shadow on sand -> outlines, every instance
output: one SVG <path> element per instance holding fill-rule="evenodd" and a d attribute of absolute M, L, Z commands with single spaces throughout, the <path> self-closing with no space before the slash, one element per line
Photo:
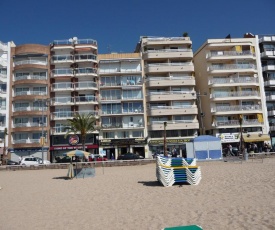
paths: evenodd
<path fill-rule="evenodd" d="M 71 178 L 64 176 L 60 176 L 62 177 L 53 177 L 53 179 L 60 179 L 67 180 L 71 180 Z"/>
<path fill-rule="evenodd" d="M 161 187 L 162 185 L 157 181 L 141 181 L 137 182 L 140 183 L 144 185 L 145 186 L 146 186 L 157 187 L 155 186 Z"/>

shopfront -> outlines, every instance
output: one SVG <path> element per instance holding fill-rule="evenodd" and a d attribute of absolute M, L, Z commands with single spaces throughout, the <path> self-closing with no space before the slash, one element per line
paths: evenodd
<path fill-rule="evenodd" d="M 78 149 L 82 150 L 82 144 L 80 135 L 78 135 L 72 134 L 74 135 L 69 135 L 65 138 L 63 134 L 63 136 L 59 135 L 55 135 L 51 136 L 51 137 L 50 158 L 51 162 L 55 162 L 55 158 L 63 156 L 63 154 L 69 151 L 73 150 Z M 98 138 L 98 134 L 88 134 L 86 138 L 85 147 L 85 151 L 95 154 L 99 154 Z"/>
<path fill-rule="evenodd" d="M 146 158 L 147 157 L 146 152 L 146 148 L 147 140 L 143 138 L 130 138 L 128 139 L 116 139 L 100 140 L 100 144 L 99 151 L 106 155 L 108 159 L 117 159 L 118 155 L 125 154 L 129 152 L 137 154 Z"/>
<path fill-rule="evenodd" d="M 168 153 L 169 154 L 171 155 L 176 152 L 177 156 L 186 158 L 188 154 L 186 153 L 194 151 L 193 150 L 193 145 L 192 143 L 193 139 L 167 139 L 166 141 L 166 145 Z M 163 154 L 164 152 L 164 139 L 158 139 L 154 140 L 150 140 L 148 144 L 149 144 L 149 152 L 151 152 L 152 156 L 156 155 L 157 154 Z"/>

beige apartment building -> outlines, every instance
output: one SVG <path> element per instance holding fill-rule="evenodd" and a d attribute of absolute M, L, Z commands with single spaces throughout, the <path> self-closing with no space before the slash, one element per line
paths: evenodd
<path fill-rule="evenodd" d="M 197 95 L 195 89 L 195 83 L 193 59 L 192 42 L 189 37 L 141 37 L 140 41 L 137 47 L 137 51 L 141 53 L 142 59 L 142 65 L 145 89 L 145 104 L 146 114 L 145 121 L 148 138 L 149 155 L 157 153 L 163 153 L 165 148 L 170 154 L 174 151 L 181 156 L 186 156 L 187 152 L 193 152 L 193 145 L 192 140 L 198 135 L 199 123 L 197 117 L 198 111 L 196 103 Z"/>
<path fill-rule="evenodd" d="M 106 155 L 108 159 L 117 159 L 118 156 L 125 153 L 130 152 L 138 154 L 144 157 L 148 157 L 147 140 L 144 109 L 144 93 L 143 82 L 144 82 L 141 65 L 141 58 L 139 53 L 112 53 L 110 54 L 102 54 L 98 55 L 99 67 L 99 75 L 100 79 L 99 84 L 100 95 L 99 99 L 100 105 L 100 110 L 101 128 L 99 138 L 100 142 L 99 151 L 101 154 Z"/>
<path fill-rule="evenodd" d="M 244 142 L 249 143 L 255 142 L 260 145 L 265 141 L 270 141 L 265 98 L 263 77 L 261 69 L 260 54 L 257 40 L 252 34 L 245 34 L 244 38 L 208 39 L 198 50 L 194 55 L 194 59 L 196 82 L 196 90 L 201 93 L 205 93 L 208 95 L 200 98 L 201 102 L 202 111 L 204 115 L 201 119 L 201 125 L 203 133 L 215 136 L 220 137 L 224 147 L 228 142 L 237 147 L 240 142 L 241 127 L 243 132 Z M 240 125 L 240 118 L 244 121 Z"/>

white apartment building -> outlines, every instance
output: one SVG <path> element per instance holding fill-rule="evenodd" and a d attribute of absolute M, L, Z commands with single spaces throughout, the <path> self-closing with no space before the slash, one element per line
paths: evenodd
<path fill-rule="evenodd" d="M 3 152 L 5 155 L 7 154 L 8 140 L 5 134 L 4 133 L 5 129 L 8 130 L 9 116 L 9 112 L 8 108 L 9 102 L 9 92 L 7 89 L 9 86 L 9 75 L 10 67 L 9 69 L 10 63 L 9 59 L 10 57 L 10 48 L 12 44 L 13 46 L 13 42 L 4 43 L 0 41 L 0 162 L 3 156 Z"/>
<path fill-rule="evenodd" d="M 275 84 L 275 35 L 259 35 L 258 38 L 260 51 L 261 55 L 261 59 L 264 83 L 266 100 L 267 109 L 269 126 L 270 126 L 270 133 L 272 144 L 273 147 L 275 143 L 275 94 L 274 90 Z"/>
<path fill-rule="evenodd" d="M 141 64 L 141 58 L 139 53 L 114 53 L 112 54 L 101 54 L 98 56 L 99 64 L 99 70 L 100 82 L 99 86 L 100 90 L 100 106 L 101 128 L 99 137 L 100 141 L 99 151 L 105 154 L 110 159 L 116 159 L 120 155 L 129 152 L 135 153 L 148 158 L 148 151 L 146 139 L 146 132 L 144 112 L 144 99 L 143 80 Z"/>
<path fill-rule="evenodd" d="M 64 138 L 66 132 L 66 128 L 68 124 L 67 119 L 72 118 L 77 113 L 81 114 L 84 113 L 88 114 L 91 113 L 97 118 L 99 107 L 98 94 L 97 56 L 98 49 L 96 40 L 90 39 L 79 39 L 75 37 L 65 40 L 55 40 L 51 45 L 51 59 L 50 96 L 51 144 L 50 148 L 51 154 L 51 161 L 54 162 L 56 157 L 60 156 L 65 152 L 71 149 L 82 149 L 80 136 L 77 137 L 78 141 L 73 144 L 70 140 L 71 136 Z M 98 131 L 87 135 L 86 140 L 86 151 L 96 154 L 98 154 Z"/>
<path fill-rule="evenodd" d="M 198 110 L 196 103 L 197 94 L 195 90 L 195 83 L 193 59 L 192 42 L 189 37 L 141 37 L 137 49 L 142 55 L 142 64 L 145 88 L 145 100 L 146 116 L 145 120 L 148 136 L 149 155 L 166 151 L 171 152 L 175 149 L 178 155 L 185 156 L 189 151 L 193 153 L 193 139 L 198 135 L 199 123 L 197 118 Z"/>
<path fill-rule="evenodd" d="M 241 129 L 242 127 L 244 142 L 248 143 L 255 142 L 261 144 L 265 141 L 269 141 L 269 128 L 267 118 L 266 106 L 261 67 L 260 55 L 257 40 L 252 34 L 246 34 L 244 38 L 208 39 L 198 50 L 194 56 L 194 60 L 197 91 L 206 92 L 208 96 L 201 97 L 202 110 L 205 115 L 202 119 L 202 126 L 206 134 L 213 135 L 220 138 L 223 144 L 231 143 L 234 146 L 239 146 Z M 240 119 L 244 120 L 240 125 Z"/>

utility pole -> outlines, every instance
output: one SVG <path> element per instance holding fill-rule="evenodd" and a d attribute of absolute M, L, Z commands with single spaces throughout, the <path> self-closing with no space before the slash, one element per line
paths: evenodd
<path fill-rule="evenodd" d="M 164 156 L 168 156 L 167 151 L 166 135 L 166 130 L 167 122 L 164 122 Z"/>

